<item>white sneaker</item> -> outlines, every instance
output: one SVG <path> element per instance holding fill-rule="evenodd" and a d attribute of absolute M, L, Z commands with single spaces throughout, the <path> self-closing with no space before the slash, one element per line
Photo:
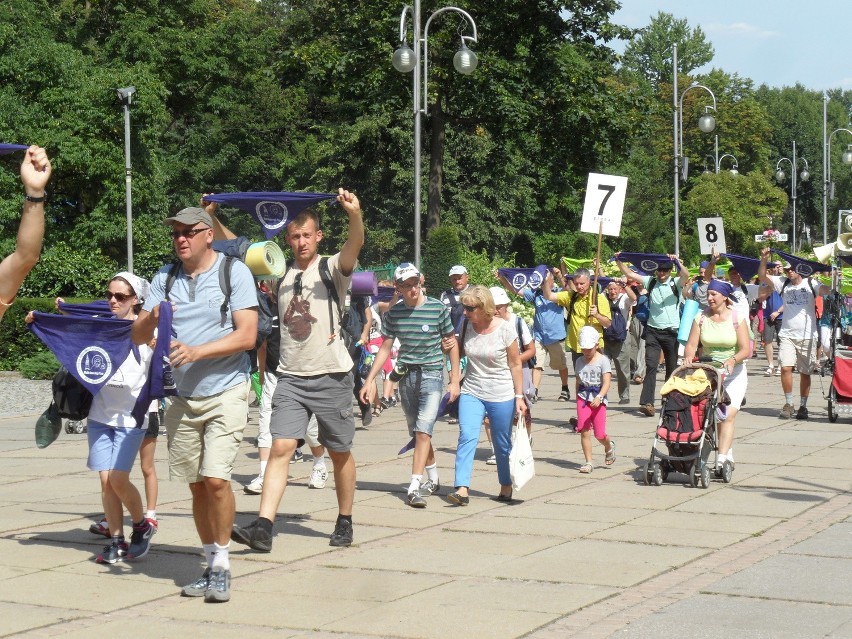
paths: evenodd
<path fill-rule="evenodd" d="M 259 475 L 248 484 L 244 486 L 244 491 L 249 494 L 253 494 L 257 495 L 262 493 L 263 481 L 263 476 Z"/>
<path fill-rule="evenodd" d="M 781 368 L 780 366 L 775 369 L 775 376 L 781 376 Z"/>
<path fill-rule="evenodd" d="M 496 459 L 496 455 L 492 454 L 486 461 L 487 466 L 488 465 L 495 465 L 497 464 Z"/>
<path fill-rule="evenodd" d="M 764 373 L 764 376 L 772 376 L 774 372 L 774 370 L 772 366 L 768 366 Z"/>
<path fill-rule="evenodd" d="M 326 485 L 328 477 L 328 472 L 326 466 L 314 466 L 308 483 L 308 487 L 314 489 L 323 489 Z"/>

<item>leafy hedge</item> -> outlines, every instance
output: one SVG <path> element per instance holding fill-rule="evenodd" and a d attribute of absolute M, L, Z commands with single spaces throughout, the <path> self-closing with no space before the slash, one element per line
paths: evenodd
<path fill-rule="evenodd" d="M 22 362 L 39 353 L 49 352 L 40 340 L 28 330 L 24 319 L 27 313 L 31 310 L 46 312 L 55 312 L 54 298 L 23 298 L 19 297 L 15 302 L 6 312 L 0 324 L 0 370 L 18 370 Z M 66 301 L 89 301 L 67 298 Z"/>

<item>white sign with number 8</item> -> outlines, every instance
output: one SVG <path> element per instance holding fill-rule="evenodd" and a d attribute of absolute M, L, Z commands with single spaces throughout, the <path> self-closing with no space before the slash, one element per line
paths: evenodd
<path fill-rule="evenodd" d="M 698 218 L 697 222 L 700 246 L 700 253 L 703 255 L 712 255 L 714 251 L 721 253 L 727 252 L 726 245 L 723 222 L 723 218 L 719 217 L 713 218 Z"/>

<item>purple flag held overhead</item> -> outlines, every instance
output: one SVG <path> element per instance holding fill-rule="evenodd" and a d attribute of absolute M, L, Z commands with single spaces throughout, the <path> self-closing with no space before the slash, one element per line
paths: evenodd
<path fill-rule="evenodd" d="M 274 237 L 285 228 L 287 224 L 303 210 L 322 201 L 334 199 L 338 196 L 333 194 L 306 192 L 236 192 L 204 195 L 204 200 L 238 208 L 251 214 L 254 219 L 260 224 L 267 240 Z"/>
<path fill-rule="evenodd" d="M 619 261 L 632 264 L 646 273 L 652 273 L 661 266 L 667 266 L 673 263 L 671 259 L 666 254 L 635 253 L 629 252 L 620 252 L 611 259 L 618 259 Z M 675 260 L 674 268 L 679 270 L 679 263 Z"/>
<path fill-rule="evenodd" d="M 809 277 L 815 273 L 821 272 L 830 273 L 832 269 L 832 266 L 809 260 L 804 259 L 777 249 L 772 249 L 775 253 L 790 263 L 794 271 L 803 277 Z"/>
<path fill-rule="evenodd" d="M 516 294 L 526 286 L 533 290 L 540 288 L 548 272 L 548 267 L 542 264 L 534 268 L 502 268 L 498 269 L 498 273 L 506 279 Z"/>
<path fill-rule="evenodd" d="M 760 261 L 759 259 L 726 253 L 720 253 L 720 255 L 727 258 L 731 263 L 744 281 L 750 281 L 758 272 Z"/>
<path fill-rule="evenodd" d="M 0 143 L 0 154 L 8 154 L 12 153 L 16 151 L 21 151 L 30 148 L 26 145 L 14 144 L 4 143 Z"/>

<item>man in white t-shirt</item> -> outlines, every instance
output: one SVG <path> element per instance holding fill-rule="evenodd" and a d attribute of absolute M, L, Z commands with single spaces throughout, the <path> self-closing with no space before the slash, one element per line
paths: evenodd
<path fill-rule="evenodd" d="M 778 358 L 781 369 L 782 388 L 785 398 L 785 403 L 778 417 L 786 420 L 793 417 L 792 375 L 794 365 L 798 368 L 800 376 L 800 406 L 795 415 L 796 419 L 807 420 L 808 416 L 807 402 L 811 384 L 811 373 L 814 368 L 818 341 L 815 299 L 818 293 L 819 283 L 802 277 L 790 264 L 785 264 L 783 268 L 786 277 L 772 276 L 766 274 L 767 259 L 772 250 L 767 246 L 761 252 L 761 262 L 758 273 L 761 283 L 771 287 L 782 296 L 784 311 L 781 328 L 778 334 L 780 342 Z"/>

